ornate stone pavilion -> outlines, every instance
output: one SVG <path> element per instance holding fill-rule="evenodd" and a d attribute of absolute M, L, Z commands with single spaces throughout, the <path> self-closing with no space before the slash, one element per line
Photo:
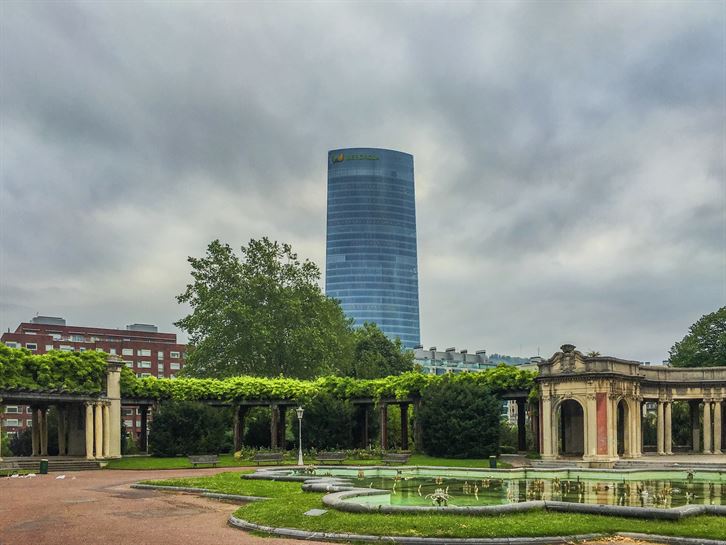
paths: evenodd
<path fill-rule="evenodd" d="M 657 403 L 657 454 L 664 456 L 672 454 L 672 406 L 675 401 L 688 401 L 691 411 L 691 432 L 693 452 L 720 455 L 724 446 L 724 429 L 723 408 L 726 395 L 726 367 L 698 368 L 677 368 L 643 365 L 638 362 L 608 357 L 586 357 L 572 345 L 566 344 L 548 360 L 539 364 L 539 375 L 536 379 L 540 389 L 540 453 L 544 461 L 565 458 L 578 458 L 592 466 L 608 467 L 621 458 L 637 459 L 643 456 L 643 420 L 644 404 L 650 402 Z"/>

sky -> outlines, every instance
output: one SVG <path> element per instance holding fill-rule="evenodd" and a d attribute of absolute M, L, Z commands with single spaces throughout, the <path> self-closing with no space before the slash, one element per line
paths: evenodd
<path fill-rule="evenodd" d="M 660 363 L 697 318 L 726 304 L 726 9 L 723 1 L 477 2 L 18 2 L 0 2 L 0 326 L 4 332 L 37 315 L 64 316 L 69 324 L 121 328 L 133 322 L 152 323 L 187 338 L 172 325 L 189 310 L 175 301 L 191 277 L 186 256 L 202 256 L 208 243 L 217 238 L 237 248 L 262 235 L 285 242 L 324 271 L 327 150 L 355 146 L 390 148 L 414 154 L 418 235 L 421 343 L 523 356 L 550 356 L 564 343 L 618 357 Z"/>

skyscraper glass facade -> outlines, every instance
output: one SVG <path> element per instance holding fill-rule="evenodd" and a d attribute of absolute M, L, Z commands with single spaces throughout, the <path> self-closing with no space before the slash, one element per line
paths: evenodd
<path fill-rule="evenodd" d="M 420 343 L 416 225 L 413 156 L 402 152 L 372 148 L 353 148 L 329 151 L 328 157 L 327 234 L 326 263 L 326 294 L 340 300 L 344 311 L 358 325 L 368 322 L 375 322 L 389 338 L 400 338 L 405 347 L 412 348 Z"/>

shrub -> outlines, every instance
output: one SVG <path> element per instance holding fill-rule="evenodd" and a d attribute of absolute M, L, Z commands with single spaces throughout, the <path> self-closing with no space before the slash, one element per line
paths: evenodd
<path fill-rule="evenodd" d="M 271 446 L 271 419 L 270 410 L 265 407 L 254 407 L 249 412 L 245 420 L 245 425 L 246 429 L 243 439 L 243 443 L 245 447 L 264 448 L 269 449 Z"/>
<path fill-rule="evenodd" d="M 350 448 L 353 444 L 353 408 L 348 401 L 338 399 L 327 393 L 318 395 L 304 405 L 303 434 L 303 448 L 314 448 L 320 450 L 324 450 Z M 296 446 L 298 439 L 297 422 L 295 422 L 295 442 Z M 295 412 L 291 411 L 295 421 L 297 420 Z"/>
<path fill-rule="evenodd" d="M 222 452 L 230 452 L 232 448 L 226 432 L 231 428 L 232 424 L 229 410 L 215 408 L 196 402 L 188 402 L 168 402 L 162 405 L 160 409 L 154 416 L 150 425 L 149 440 L 149 449 L 152 454 L 158 456 L 168 456 L 202 454 L 218 454 Z"/>
<path fill-rule="evenodd" d="M 447 377 L 443 380 L 432 384 L 424 393 L 421 411 L 421 422 L 423 433 L 423 447 L 426 455 L 456 458 L 478 458 L 499 454 L 499 442 L 501 403 L 486 386 L 466 381 L 457 381 Z"/>

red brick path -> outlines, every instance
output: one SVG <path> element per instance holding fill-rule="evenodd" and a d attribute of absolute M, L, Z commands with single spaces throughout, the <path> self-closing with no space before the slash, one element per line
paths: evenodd
<path fill-rule="evenodd" d="M 202 476 L 230 469 L 199 469 L 198 470 L 130 471 L 109 470 L 66 473 L 65 480 L 56 480 L 57 472 L 30 479 L 0 479 L 0 545 L 208 545 L 275 545 L 301 543 L 288 540 L 257 537 L 226 525 L 227 518 L 235 509 L 234 505 L 189 495 L 130 489 L 129 484 L 145 479 L 158 479 L 185 476 Z"/>

